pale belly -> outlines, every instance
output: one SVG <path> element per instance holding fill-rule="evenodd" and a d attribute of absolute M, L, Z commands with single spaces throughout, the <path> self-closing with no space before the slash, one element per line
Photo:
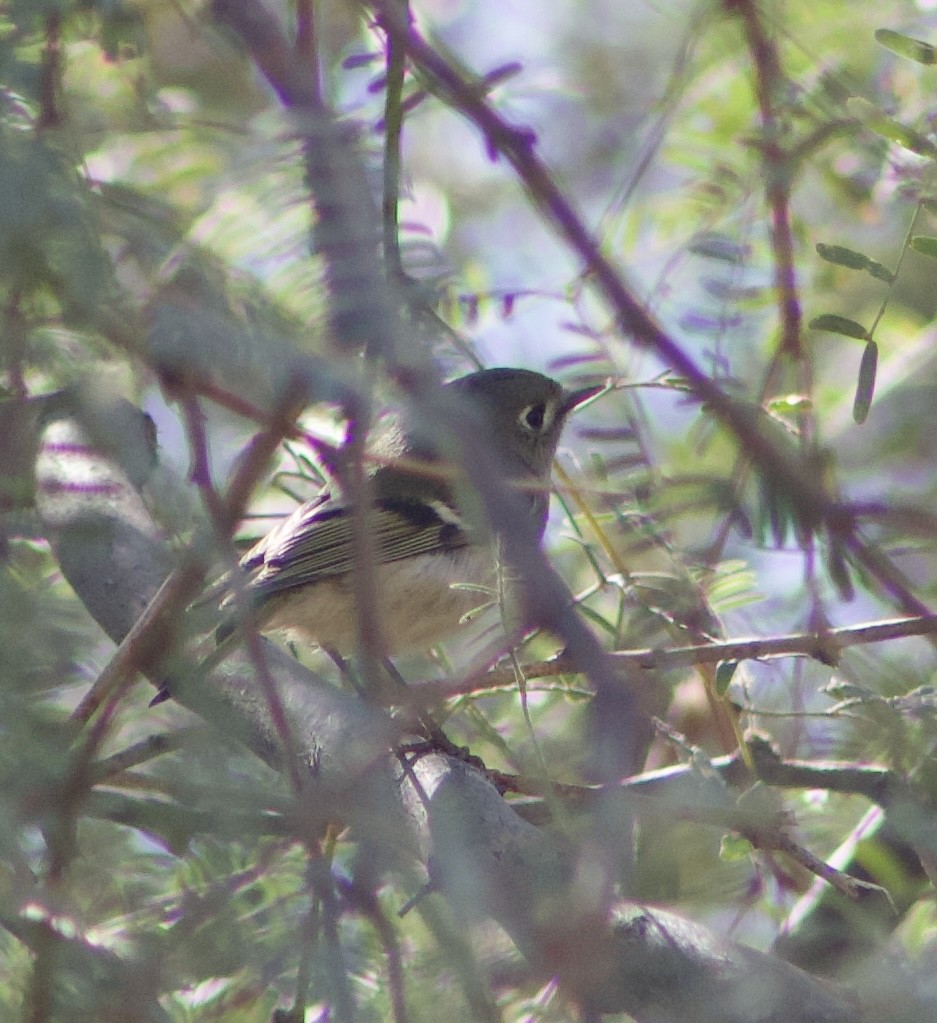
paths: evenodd
<path fill-rule="evenodd" d="M 492 555 L 486 547 L 467 547 L 440 554 L 425 555 L 376 566 L 374 572 L 380 626 L 387 653 L 394 654 L 423 651 L 456 634 L 465 615 L 482 606 L 497 601 L 495 593 L 496 579 Z M 266 604 L 264 628 L 289 630 L 320 645 L 348 654 L 353 653 L 359 643 L 354 583 L 351 577 L 337 577 L 272 596 Z M 462 588 L 450 584 L 455 582 L 486 587 L 490 592 Z"/>

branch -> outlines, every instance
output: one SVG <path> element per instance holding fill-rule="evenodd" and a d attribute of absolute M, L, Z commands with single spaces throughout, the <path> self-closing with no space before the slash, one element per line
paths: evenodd
<path fill-rule="evenodd" d="M 770 237 L 775 267 L 775 284 L 781 324 L 781 351 L 795 359 L 803 358 L 801 331 L 801 311 L 796 282 L 794 242 L 790 211 L 790 190 L 794 167 L 791 157 L 781 143 L 782 126 L 779 121 L 777 106 L 786 82 L 775 43 L 765 30 L 757 4 L 752 0 L 726 0 L 726 8 L 740 16 L 755 72 L 755 89 L 762 122 L 762 137 L 760 141 L 764 170 L 766 197 L 771 217 Z"/>
<path fill-rule="evenodd" d="M 274 14 L 261 4 L 236 0 L 213 0 L 211 7 L 215 20 L 235 33 L 292 117 L 295 131 L 302 140 L 306 180 L 312 197 L 316 222 L 313 234 L 313 249 L 325 258 L 332 339 L 341 351 L 351 356 L 362 349 L 372 356 L 398 357 L 403 350 L 396 320 L 396 305 L 377 256 L 381 221 L 357 147 L 355 128 L 337 121 L 322 100 L 315 63 L 301 50 L 291 46 Z"/>
<path fill-rule="evenodd" d="M 657 800 L 675 815 L 707 824 L 743 831 L 757 825 L 759 819 L 731 801 L 714 803 L 709 783 L 718 776 L 725 787 L 718 789 L 719 797 L 731 787 L 738 790 L 749 789 L 754 780 L 775 788 L 820 790 L 862 796 L 902 820 L 905 837 L 912 842 L 914 836 L 926 846 L 934 847 L 933 828 L 928 825 L 932 812 L 927 791 L 917 788 L 895 772 L 880 766 L 834 761 L 814 762 L 782 759 L 772 745 L 759 734 L 748 737 L 749 760 L 745 760 L 739 752 L 706 760 L 707 778 L 696 763 L 674 765 L 626 778 L 616 787 L 618 791 Z M 575 812 L 596 806 L 608 790 L 603 786 L 550 784 L 550 794 Z M 495 772 L 491 776 L 501 790 L 542 798 L 544 783 L 531 783 L 522 777 Z M 537 798 L 523 805 L 525 819 L 544 824 L 553 818 L 550 806 Z"/>
<path fill-rule="evenodd" d="M 841 650 L 849 647 L 937 633 L 937 614 L 927 614 L 810 632 L 796 633 L 767 638 L 748 638 L 666 649 L 640 649 L 617 652 L 609 656 L 613 663 L 632 666 L 647 670 L 668 669 L 729 661 L 762 660 L 787 656 L 808 656 L 828 665 L 836 664 Z M 413 683 L 410 687 L 416 700 L 427 703 L 495 688 L 515 688 L 517 683 L 516 673 L 510 668 L 492 670 L 480 676 L 476 675 L 445 681 L 435 680 Z M 576 673 L 575 661 L 564 653 L 560 656 L 523 665 L 525 678 L 543 678 Z"/>

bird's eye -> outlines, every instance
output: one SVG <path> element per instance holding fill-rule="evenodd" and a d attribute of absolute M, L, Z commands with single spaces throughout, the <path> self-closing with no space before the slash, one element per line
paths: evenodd
<path fill-rule="evenodd" d="M 538 402 L 524 408 L 519 418 L 522 426 L 533 432 L 541 432 L 548 422 L 548 412 L 546 403 L 542 402 Z"/>

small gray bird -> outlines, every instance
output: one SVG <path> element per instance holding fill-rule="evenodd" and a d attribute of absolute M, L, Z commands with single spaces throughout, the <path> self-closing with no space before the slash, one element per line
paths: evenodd
<path fill-rule="evenodd" d="M 424 650 L 454 633 L 464 616 L 487 599 L 478 589 L 495 586 L 496 568 L 492 539 L 465 510 L 473 497 L 467 481 L 447 466 L 438 448 L 423 431 L 399 428 L 377 448 L 380 464 L 368 476 L 368 527 L 372 540 L 374 581 L 382 632 L 390 653 Z M 340 489 L 331 486 L 281 522 L 247 553 L 240 564 L 249 575 L 246 590 L 255 603 L 262 629 L 293 629 L 324 647 L 347 653 L 355 650 L 358 629 L 353 572 L 357 569 L 354 516 Z M 471 430 L 471 444 L 485 445 L 532 515 L 537 537 L 542 537 L 547 518 L 551 467 L 565 420 L 573 410 L 604 389 L 603 385 L 570 391 L 541 373 L 513 368 L 478 371 L 448 383 L 443 390 L 460 410 L 457 428 Z"/>

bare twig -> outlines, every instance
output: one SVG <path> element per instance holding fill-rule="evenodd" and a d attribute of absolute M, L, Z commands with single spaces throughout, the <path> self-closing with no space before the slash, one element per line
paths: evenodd
<path fill-rule="evenodd" d="M 902 777 L 890 769 L 876 765 L 863 765 L 840 761 L 805 761 L 781 758 L 771 744 L 761 736 L 753 736 L 749 741 L 755 780 L 776 788 L 813 789 L 862 796 L 886 810 L 914 799 L 914 790 Z M 682 763 L 633 776 L 618 783 L 620 788 L 639 795 L 666 798 L 668 807 L 680 806 L 681 784 L 700 779 L 700 772 L 697 763 Z M 748 767 L 737 750 L 732 754 L 706 759 L 706 768 L 729 785 L 750 785 L 753 779 Z M 608 789 L 599 785 L 566 785 L 551 783 L 550 791 L 573 809 L 591 806 Z M 543 796 L 542 783 L 535 779 L 498 772 L 489 772 L 490 779 L 503 791 L 534 797 Z M 710 807 L 701 810 L 688 799 L 684 800 L 684 812 L 702 814 L 694 819 L 706 822 Z M 542 823 L 549 818 L 534 808 L 534 814 L 525 811 L 525 817 Z M 740 825 L 741 818 L 736 817 L 732 826 Z M 726 817 L 717 823 L 731 824 Z"/>
<path fill-rule="evenodd" d="M 59 95 L 62 73 L 61 40 L 62 14 L 57 10 L 51 10 L 46 19 L 45 32 L 45 45 L 43 51 L 40 80 L 40 109 L 36 125 L 39 130 L 58 127 L 62 122 L 62 114 L 59 108 Z"/>
<path fill-rule="evenodd" d="M 317 83 L 319 78 L 316 64 L 318 56 L 316 44 L 315 15 L 313 0 L 297 0 L 296 7 L 296 32 L 295 47 L 297 55 L 309 63 L 313 67 L 314 79 Z"/>
<path fill-rule="evenodd" d="M 310 894 L 319 902 L 322 948 L 331 996 L 331 1002 L 337 1023 L 351 1023 L 355 1017 L 354 1002 L 349 981 L 350 977 L 339 933 L 341 907 L 328 859 L 310 849 L 307 875 Z"/>
<path fill-rule="evenodd" d="M 771 217 L 770 237 L 774 259 L 775 283 L 781 326 L 781 351 L 795 359 L 801 359 L 803 355 L 801 332 L 801 309 L 797 291 L 794 246 L 790 212 L 790 191 L 793 167 L 781 139 L 782 127 L 777 110 L 785 80 L 776 46 L 764 27 L 756 4 L 750 0 L 726 0 L 726 8 L 737 13 L 741 20 L 754 69 L 756 94 L 762 123 L 760 146 L 763 158 L 766 198 Z"/>
<path fill-rule="evenodd" d="M 706 802 L 700 804 L 698 787 L 705 777 L 695 761 L 624 779 L 618 787 L 641 798 L 633 805 L 639 816 L 646 807 L 663 807 L 670 817 L 734 831 L 749 840 L 755 848 L 782 852 L 853 900 L 865 889 L 875 888 L 837 870 L 794 841 L 789 832 L 792 820 L 769 804 L 738 802 L 727 788 L 724 801 L 713 801 L 711 788 Z M 905 810 L 913 805 L 922 816 L 930 812 L 926 793 L 917 792 L 906 780 L 887 768 L 843 762 L 783 760 L 769 743 L 759 736 L 750 739 L 748 759 L 738 753 L 706 760 L 705 771 L 727 785 L 749 787 L 754 778 L 772 788 L 814 789 L 862 796 L 887 810 Z M 491 780 L 503 791 L 534 797 L 518 808 L 526 820 L 544 827 L 552 821 L 551 807 L 541 781 L 492 771 Z M 608 786 L 551 785 L 548 796 L 574 812 L 593 808 L 608 796 Z"/>
<path fill-rule="evenodd" d="M 358 882 L 345 881 L 339 878 L 337 882 L 340 893 L 349 907 L 365 916 L 374 928 L 383 949 L 386 961 L 388 989 L 392 1006 L 394 1023 L 407 1023 L 409 1016 L 405 998 L 403 965 L 399 940 L 395 927 L 384 911 L 374 892 L 366 889 Z"/>
<path fill-rule="evenodd" d="M 931 613 L 929 606 L 914 594 L 909 580 L 885 554 L 856 534 L 850 534 L 843 539 L 845 544 L 859 563 L 878 580 L 884 591 L 895 604 L 907 614 L 925 618 L 930 617 Z"/>
<path fill-rule="evenodd" d="M 404 281 L 404 271 L 401 259 L 399 240 L 399 208 L 402 130 L 404 118 L 402 105 L 406 63 L 404 42 L 391 27 L 386 32 L 386 90 L 384 124 L 383 199 L 383 249 L 385 268 L 391 280 Z M 402 0 L 401 6 L 408 20 L 409 15 L 407 0 Z"/>
<path fill-rule="evenodd" d="M 145 671 L 153 658 L 164 653 L 174 628 L 174 624 L 183 609 L 196 594 L 203 581 L 207 565 L 201 557 L 180 565 L 164 582 L 145 610 L 122 640 L 108 662 L 72 713 L 71 718 L 76 723 L 86 723 L 111 694 L 119 694 L 132 680 L 137 672 Z"/>
<path fill-rule="evenodd" d="M 238 556 L 232 541 L 232 533 L 236 520 L 230 519 L 228 503 L 221 498 L 212 481 L 207 439 L 204 428 L 204 419 L 196 397 L 184 389 L 180 396 L 192 459 L 191 477 L 198 488 L 214 531 L 216 544 L 226 556 L 229 571 L 234 581 L 233 591 L 248 652 L 267 701 L 283 748 L 284 762 L 289 765 L 290 780 L 295 792 L 300 792 L 302 781 L 298 761 L 295 755 L 296 745 L 291 734 L 288 721 L 267 662 L 259 634 L 257 616 L 238 572 Z M 244 491 L 243 499 L 239 493 L 230 494 L 231 498 L 245 505 L 248 493 Z"/>
<path fill-rule="evenodd" d="M 915 616 L 767 638 L 749 638 L 666 649 L 642 649 L 610 654 L 611 662 L 646 669 L 667 669 L 728 661 L 759 660 L 790 656 L 812 657 L 827 665 L 836 663 L 840 650 L 849 647 L 910 637 L 937 635 L 937 614 L 924 614 Z M 495 688 L 510 688 L 516 685 L 515 672 L 509 668 L 497 668 L 482 675 L 474 675 L 446 682 L 437 680 L 414 683 L 410 688 L 415 698 L 428 702 Z M 572 659 L 562 655 L 551 659 L 522 665 L 526 678 L 541 678 L 576 673 L 578 669 Z"/>
<path fill-rule="evenodd" d="M 108 778 L 129 770 L 134 767 L 179 748 L 182 746 L 187 737 L 187 733 L 184 729 L 168 734 L 155 734 L 111 756 L 95 762 L 92 768 L 93 782 L 96 784 Z"/>
<path fill-rule="evenodd" d="M 160 588 L 146 609 L 120 643 L 110 660 L 70 717 L 74 722 L 86 722 L 107 697 L 129 683 L 136 672 L 146 672 L 171 645 L 182 612 L 199 590 L 210 562 L 203 552 L 193 548 Z M 224 502 L 219 508 L 216 526 L 229 535 L 240 520 L 251 495 L 283 437 L 290 429 L 301 406 L 302 395 L 291 390 L 284 397 L 278 411 L 273 414 L 270 427 L 254 439 L 231 482 Z"/>

